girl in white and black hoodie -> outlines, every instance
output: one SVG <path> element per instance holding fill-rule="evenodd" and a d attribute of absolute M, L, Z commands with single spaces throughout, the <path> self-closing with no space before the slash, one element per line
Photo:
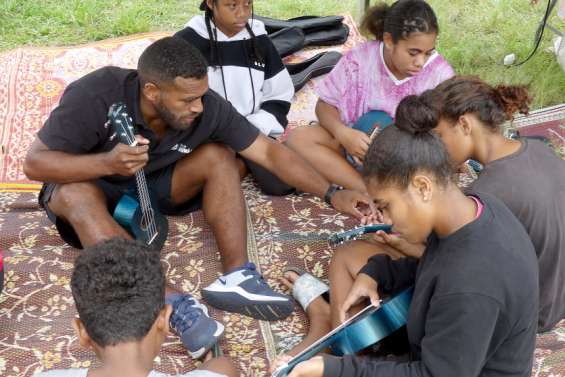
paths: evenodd
<path fill-rule="evenodd" d="M 200 7 L 204 14 L 193 17 L 182 30 L 174 35 L 183 38 L 199 49 L 209 63 L 208 76 L 210 88 L 221 95 L 265 135 L 276 138 L 282 134 L 288 123 L 287 116 L 290 109 L 290 101 L 294 94 L 294 88 L 290 76 L 273 44 L 267 34 L 263 23 L 252 18 L 252 0 L 204 0 Z M 260 187 L 267 193 L 273 195 L 284 195 L 293 190 L 268 171 L 246 159 L 245 164 L 254 176 Z"/>

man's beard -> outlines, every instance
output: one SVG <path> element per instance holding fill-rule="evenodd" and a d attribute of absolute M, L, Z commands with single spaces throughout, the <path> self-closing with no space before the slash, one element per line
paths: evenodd
<path fill-rule="evenodd" d="M 183 131 L 189 129 L 192 123 L 183 124 L 178 117 L 177 117 L 164 106 L 161 101 L 157 106 L 155 106 L 156 110 L 160 117 L 165 123 L 169 128 L 179 131 Z"/>

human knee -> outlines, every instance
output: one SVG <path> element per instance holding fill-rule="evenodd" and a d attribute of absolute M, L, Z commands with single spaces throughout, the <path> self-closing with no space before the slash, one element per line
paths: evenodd
<path fill-rule="evenodd" d="M 86 182 L 81 182 L 77 183 L 71 183 L 58 185 L 53 194 L 48 205 L 54 210 L 63 211 L 67 209 L 74 209 L 80 207 L 84 207 L 85 204 L 93 204 L 105 201 L 104 195 L 101 190 L 92 183 Z"/>
<path fill-rule="evenodd" d="M 284 143 L 288 146 L 293 149 L 299 149 L 302 147 L 307 146 L 311 143 L 318 141 L 315 135 L 314 127 L 308 126 L 302 126 L 304 127 L 299 127 L 293 130 L 290 133 L 286 142 Z"/>
<path fill-rule="evenodd" d="M 211 169 L 223 168 L 228 167 L 237 169 L 237 166 L 235 154 L 231 149 L 223 145 L 217 144 L 207 144 L 203 146 L 202 145 L 200 153 L 202 157 L 205 161 L 207 165 Z"/>
<path fill-rule="evenodd" d="M 347 254 L 351 255 L 350 245 L 345 244 L 339 246 L 335 249 L 330 262 L 329 269 L 329 273 L 331 274 L 338 270 L 342 271 L 346 267 L 347 261 Z"/>

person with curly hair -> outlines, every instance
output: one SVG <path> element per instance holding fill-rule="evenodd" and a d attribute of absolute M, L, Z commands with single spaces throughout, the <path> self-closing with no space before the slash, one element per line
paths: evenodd
<path fill-rule="evenodd" d="M 140 242 L 118 238 L 114 238 L 84 249 L 76 259 L 71 279 L 71 290 L 78 314 L 78 318 L 73 319 L 72 324 L 80 345 L 93 351 L 100 361 L 100 366 L 91 370 L 85 369 L 54 370 L 38 374 L 37 377 L 101 377 L 118 376 L 141 377 L 166 377 L 167 375 L 153 371 L 154 360 L 169 332 L 169 319 L 173 309 L 165 300 L 165 277 L 159 255 Z M 240 374 L 228 358 L 209 358 L 196 370 L 177 376 L 182 377 L 236 377 Z"/>
<path fill-rule="evenodd" d="M 442 138 L 454 164 L 459 165 L 469 159 L 477 161 L 484 166 L 477 179 L 472 185 L 473 190 L 492 194 L 504 202 L 525 227 L 535 247 L 540 271 L 540 287 L 538 331 L 542 332 L 551 330 L 565 315 L 565 233 L 565 163 L 544 141 L 526 137 L 515 140 L 506 138 L 502 132 L 502 123 L 512 119 L 518 111 L 527 114 L 531 98 L 525 85 L 490 85 L 476 77 L 461 76 L 445 81 L 433 90 L 424 93 L 418 97 L 407 98 L 405 103 L 397 112 L 397 119 L 418 129 L 425 130 L 430 129 Z"/>

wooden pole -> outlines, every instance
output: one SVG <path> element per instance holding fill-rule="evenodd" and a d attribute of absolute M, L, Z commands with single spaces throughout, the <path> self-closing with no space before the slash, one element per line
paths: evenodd
<path fill-rule="evenodd" d="M 365 12 L 368 8 L 370 4 L 370 0 L 358 0 L 358 4 L 357 11 L 358 9 L 357 19 L 358 23 L 360 22 Z"/>

